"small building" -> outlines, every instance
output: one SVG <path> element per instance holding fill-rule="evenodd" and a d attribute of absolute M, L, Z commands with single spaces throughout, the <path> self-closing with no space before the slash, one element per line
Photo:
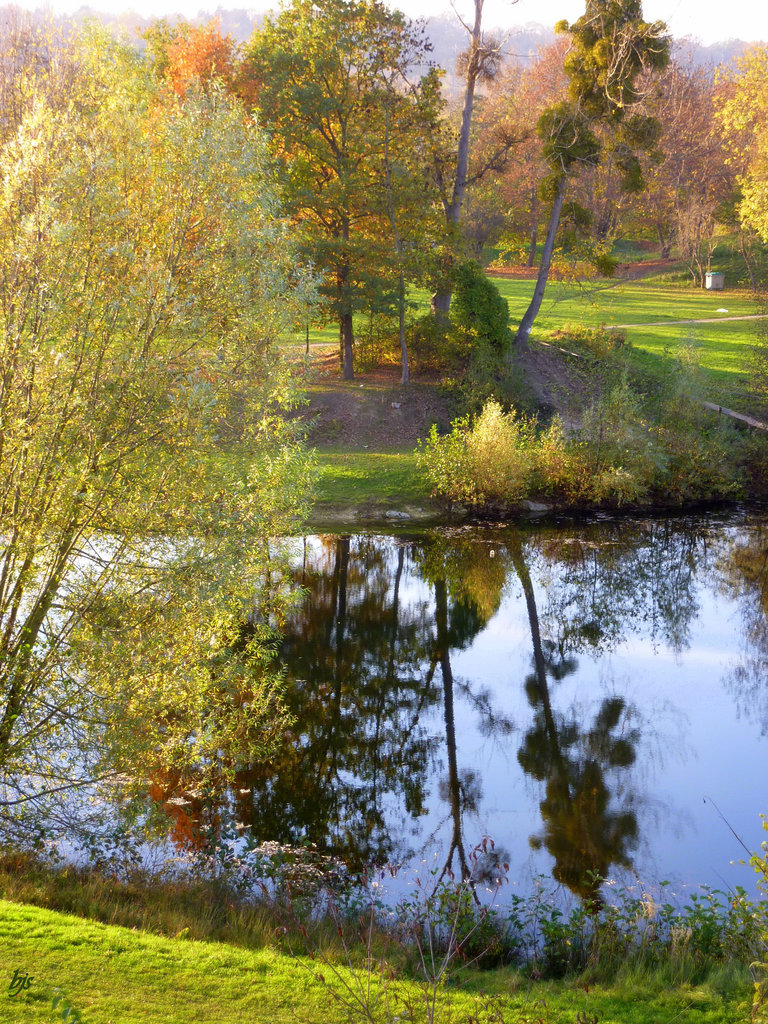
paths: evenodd
<path fill-rule="evenodd" d="M 724 286 L 724 274 L 719 272 L 709 272 L 706 275 L 705 284 L 706 290 L 723 290 Z"/>

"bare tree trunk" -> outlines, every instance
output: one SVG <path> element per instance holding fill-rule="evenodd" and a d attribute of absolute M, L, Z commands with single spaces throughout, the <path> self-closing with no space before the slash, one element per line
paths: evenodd
<path fill-rule="evenodd" d="M 448 631 L 448 609 L 446 581 L 443 579 L 435 581 L 435 616 L 437 636 L 437 646 L 443 682 L 444 702 L 444 717 L 446 732 L 446 748 L 448 763 L 448 788 L 451 811 L 452 827 L 451 843 L 440 878 L 450 871 L 454 853 L 456 853 L 459 861 L 462 881 L 471 879 L 471 870 L 467 861 L 462 832 L 461 801 L 461 790 L 458 770 L 454 707 L 454 682 L 451 664 Z"/>
<path fill-rule="evenodd" d="M 401 376 L 401 385 L 409 385 L 410 379 L 408 357 L 408 352 L 405 329 L 405 282 L 402 270 L 399 276 L 398 317 L 399 315 L 399 339 L 400 343 L 402 371 Z"/>
<path fill-rule="evenodd" d="M 740 231 L 739 236 L 739 247 L 749 276 L 752 292 L 756 295 L 759 290 L 759 286 L 753 258 L 753 254 L 749 250 L 749 246 L 744 231 Z"/>
<path fill-rule="evenodd" d="M 352 313 L 349 310 L 342 315 L 341 324 L 341 334 L 343 350 L 343 379 L 350 380 L 354 378 L 353 365 L 353 354 L 352 350 L 353 338 L 353 330 Z"/>
<path fill-rule="evenodd" d="M 523 347 L 527 347 L 531 328 L 540 309 L 546 286 L 563 203 L 567 185 L 567 178 L 564 173 L 560 181 L 551 214 L 535 288 L 530 304 L 520 323 L 515 340 L 517 344 Z"/>
<path fill-rule="evenodd" d="M 657 237 L 659 242 L 659 251 L 660 257 L 665 259 L 669 257 L 671 250 L 671 242 L 665 238 L 661 223 L 657 223 L 656 226 Z"/>
<path fill-rule="evenodd" d="M 353 365 L 353 319 L 350 280 L 350 268 L 346 252 L 337 272 L 337 292 L 340 311 L 339 317 L 340 337 L 340 354 L 343 370 L 343 380 L 350 380 L 354 378 Z M 341 229 L 341 237 L 346 246 L 349 241 L 349 218 L 344 218 Z"/>
<path fill-rule="evenodd" d="M 530 220 L 529 251 L 526 266 L 531 269 L 535 264 L 536 250 L 538 238 L 538 216 L 536 188 L 532 186 L 531 193 Z"/>
<path fill-rule="evenodd" d="M 466 192 L 471 123 L 476 82 L 481 68 L 481 34 L 482 16 L 484 0 L 474 0 L 474 17 L 466 75 L 466 83 L 458 145 L 456 173 L 450 202 L 445 204 L 445 215 L 449 230 L 457 228 L 459 222 L 462 203 Z M 449 309 L 452 293 L 451 285 L 444 285 L 436 290 L 431 299 L 431 309 L 438 317 L 446 318 Z"/>
<path fill-rule="evenodd" d="M 389 155 L 389 110 L 387 106 L 385 121 L 385 179 L 387 191 L 389 215 L 394 238 L 395 248 L 398 258 L 402 261 L 402 242 L 398 228 L 393 193 Z M 401 378 L 401 384 L 405 385 L 409 383 L 408 351 L 405 333 L 405 279 L 401 261 L 398 283 L 398 305 L 399 339 L 402 369 Z"/>

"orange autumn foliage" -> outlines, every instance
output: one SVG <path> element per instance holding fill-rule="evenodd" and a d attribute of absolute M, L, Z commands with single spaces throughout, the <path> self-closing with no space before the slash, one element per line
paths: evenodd
<path fill-rule="evenodd" d="M 186 34 L 178 35 L 168 46 L 168 60 L 167 77 L 175 93 L 183 97 L 192 84 L 201 85 L 205 88 L 214 79 L 220 80 L 227 91 L 234 92 L 236 46 L 231 36 L 222 36 L 219 21 L 215 19 L 202 27 L 191 26 Z"/>

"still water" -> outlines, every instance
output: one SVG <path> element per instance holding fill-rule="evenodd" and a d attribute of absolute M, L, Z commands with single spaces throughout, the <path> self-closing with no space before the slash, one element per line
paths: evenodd
<path fill-rule="evenodd" d="M 753 850 L 762 840 L 760 812 L 768 812 L 765 769 L 768 750 L 768 519 L 762 514 L 744 512 L 669 519 L 611 519 L 536 525 L 447 529 L 396 536 L 359 534 L 314 536 L 288 542 L 304 597 L 287 624 L 280 657 L 288 676 L 287 699 L 296 722 L 277 759 L 238 775 L 237 815 L 263 840 L 312 843 L 357 865 L 426 858 L 437 867 L 465 871 L 471 849 L 485 834 L 492 837 L 512 879 L 525 890 L 539 874 L 549 874 L 579 895 L 588 894 L 592 871 L 623 884 L 668 880 L 676 886 L 755 887 L 735 832 Z"/>

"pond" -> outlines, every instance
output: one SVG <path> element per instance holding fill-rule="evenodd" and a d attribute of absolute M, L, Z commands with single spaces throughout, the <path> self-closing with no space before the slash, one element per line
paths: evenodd
<path fill-rule="evenodd" d="M 674 886 L 755 887 L 739 838 L 753 850 L 763 838 L 759 813 L 768 811 L 764 774 L 768 744 L 768 518 L 757 512 L 743 511 L 672 518 L 618 518 L 427 530 L 410 535 L 330 534 L 287 541 L 304 597 L 289 620 L 280 652 L 294 724 L 277 758 L 238 773 L 235 814 L 261 839 L 293 844 L 308 842 L 354 865 L 419 862 L 466 872 L 471 849 L 488 835 L 516 886 L 527 892 L 539 875 L 549 875 L 582 897 L 593 891 L 595 874 L 624 884 L 667 880 Z"/>

